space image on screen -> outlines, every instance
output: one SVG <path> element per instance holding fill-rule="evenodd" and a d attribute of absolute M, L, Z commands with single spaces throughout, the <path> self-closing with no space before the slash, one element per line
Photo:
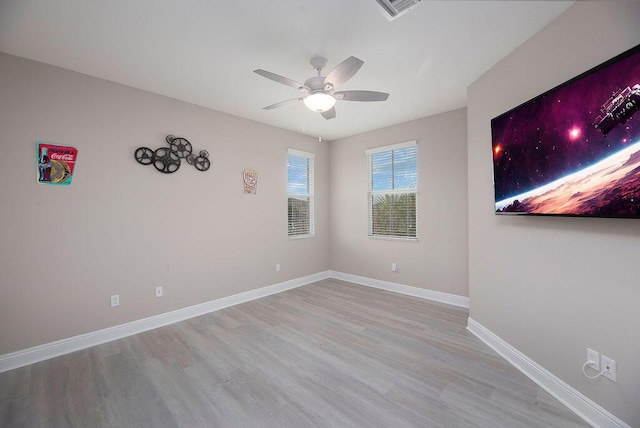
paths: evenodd
<path fill-rule="evenodd" d="M 522 214 L 630 218 L 640 218 L 640 111 L 640 45 L 633 48 L 563 84 L 495 118 L 491 122 L 496 214 Z"/>

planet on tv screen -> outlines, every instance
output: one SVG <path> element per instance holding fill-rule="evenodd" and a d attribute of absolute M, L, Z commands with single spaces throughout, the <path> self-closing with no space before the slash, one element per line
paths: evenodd
<path fill-rule="evenodd" d="M 633 48 L 549 91 L 491 120 L 496 214 L 518 214 L 632 218 L 640 218 L 640 111 L 640 45 Z"/>

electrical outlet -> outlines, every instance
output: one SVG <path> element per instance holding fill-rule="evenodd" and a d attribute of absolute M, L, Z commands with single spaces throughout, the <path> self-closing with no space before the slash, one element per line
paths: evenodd
<path fill-rule="evenodd" d="M 119 306 L 120 302 L 119 301 L 119 295 L 112 295 L 111 298 L 111 307 L 115 307 Z"/>
<path fill-rule="evenodd" d="M 397 272 L 397 265 L 396 263 L 392 263 L 391 268 L 391 269 L 393 272 Z"/>
<path fill-rule="evenodd" d="M 276 264 L 275 266 L 275 270 L 276 272 L 280 272 L 280 264 Z"/>
<path fill-rule="evenodd" d="M 591 349 L 587 348 L 587 361 L 591 361 L 593 362 L 587 366 L 590 367 L 596 371 L 600 371 L 600 353 Z"/>
<path fill-rule="evenodd" d="M 157 286 L 155 289 L 155 297 L 162 297 L 163 295 L 163 287 L 161 286 Z"/>
<path fill-rule="evenodd" d="M 606 356 L 602 355 L 601 360 L 601 364 L 602 370 L 606 370 L 603 375 L 604 376 L 617 383 L 616 377 L 617 379 L 616 366 L 616 361 Z"/>

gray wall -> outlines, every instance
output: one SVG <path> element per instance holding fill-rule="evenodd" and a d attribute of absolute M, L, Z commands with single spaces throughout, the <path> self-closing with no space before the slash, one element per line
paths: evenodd
<path fill-rule="evenodd" d="M 314 139 L 131 88 L 0 53 L 0 146 L 3 162 L 0 172 L 0 353 L 6 353 L 308 275 L 329 269 L 329 183 L 328 146 Z M 316 153 L 316 238 L 289 241 L 287 237 L 286 151 L 288 147 Z M 132 155 L 138 146 L 156 148 L 164 145 L 167 133 L 187 137 L 197 150 L 208 149 L 213 164 L 208 172 L 200 172 L 185 163 L 175 174 L 165 174 L 138 164 Z M 79 150 L 74 181 L 68 188 L 36 184 L 35 141 L 46 141 L 75 147 Z M 258 195 L 243 195 L 241 172 L 244 167 L 253 167 L 259 172 Z M 110 295 L 120 293 L 121 307 L 110 309 Z M 164 285 L 165 297 L 155 299 L 154 287 Z M 282 271 L 275 273 L 275 264 L 280 262 Z"/>
<path fill-rule="evenodd" d="M 466 110 L 462 109 L 330 143 L 319 143 L 314 139 L 106 81 L 5 54 L 0 54 L 0 130 L 0 145 L 5 163 L 0 170 L 0 290 L 0 355 L 334 268 L 334 270 L 467 296 Z M 366 148 L 417 139 L 419 147 L 419 244 L 367 239 L 366 176 Z M 289 241 L 286 235 L 286 147 L 316 152 L 316 237 Z M 188 137 L 196 150 L 206 149 L 211 153 L 212 168 L 203 174 L 185 163 L 177 173 L 165 175 L 135 162 L 132 154 L 138 146 L 161 147 L 167 134 Z M 36 184 L 35 141 L 75 146 L 79 151 L 73 184 L 65 188 Z M 242 195 L 241 170 L 251 166 L 259 171 L 258 193 L 254 196 Z M 109 296 L 120 293 L 121 307 L 109 308 Z M 166 296 L 156 300 L 153 288 L 162 284 Z M 398 263 L 400 271 L 392 274 L 390 263 Z M 281 263 L 282 271 L 276 274 L 274 264 Z M 330 159 L 333 178 L 329 189 Z M 329 205 L 333 204 L 331 231 Z M 334 154 L 329 160 L 329 144 Z"/>
<path fill-rule="evenodd" d="M 330 142 L 331 194 L 331 268 L 336 271 L 464 296 L 468 296 L 468 265 L 466 139 L 466 108 L 449 112 Z M 366 149 L 402 142 L 417 139 L 418 149 L 418 242 L 393 241 L 368 238 L 367 167 Z M 392 262 L 398 263 L 399 272 L 391 272 Z"/>
<path fill-rule="evenodd" d="M 493 212 L 493 187 L 490 119 L 640 43 L 640 2 L 579 2 L 471 85 L 468 91 L 468 130 L 470 301 L 470 316 L 563 380 L 631 425 L 640 426 L 640 339 L 638 316 L 640 305 L 640 284 L 637 270 L 640 245 L 640 222 L 636 220 L 565 218 L 532 218 L 495 216 Z M 588 346 L 616 360 L 618 364 L 618 383 L 606 379 L 589 380 L 581 372 Z"/>

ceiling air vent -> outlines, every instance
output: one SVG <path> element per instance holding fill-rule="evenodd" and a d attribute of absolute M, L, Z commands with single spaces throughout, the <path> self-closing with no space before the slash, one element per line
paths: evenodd
<path fill-rule="evenodd" d="M 376 0 L 382 7 L 385 11 L 389 20 L 393 20 L 409 11 L 419 4 L 423 0 Z"/>

